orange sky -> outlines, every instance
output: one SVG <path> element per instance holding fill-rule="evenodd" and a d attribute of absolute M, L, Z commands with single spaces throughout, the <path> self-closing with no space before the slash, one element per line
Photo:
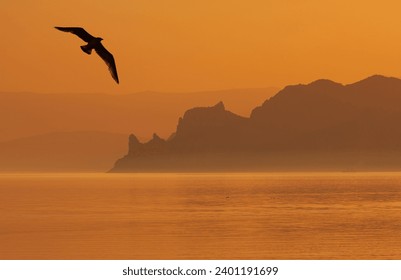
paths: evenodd
<path fill-rule="evenodd" d="M 344 83 L 349 83 L 376 73 L 391 76 L 401 77 L 401 2 L 396 0 L 369 1 L 355 0 L 249 0 L 245 1 L 227 0 L 120 0 L 107 1 L 83 0 L 56 1 L 52 0 L 1 0 L 0 25 L 2 60 L 0 66 L 0 91 L 61 92 L 109 92 L 126 93 L 146 90 L 167 91 L 196 91 L 213 89 L 244 88 L 275 86 L 281 87 L 287 84 L 307 83 L 319 78 L 327 78 Z M 96 55 L 88 56 L 79 49 L 81 41 L 72 34 L 63 33 L 53 29 L 57 26 L 83 26 L 93 34 L 104 38 L 103 43 L 115 56 L 121 83 L 118 87 L 111 78 L 104 63 Z"/>

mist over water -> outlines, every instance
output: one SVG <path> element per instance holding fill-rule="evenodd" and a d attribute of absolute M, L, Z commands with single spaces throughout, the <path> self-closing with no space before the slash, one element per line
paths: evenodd
<path fill-rule="evenodd" d="M 401 235 L 401 173 L 223 173 L 185 174 L 0 174 L 0 259 L 7 259 L 400 259 Z"/>

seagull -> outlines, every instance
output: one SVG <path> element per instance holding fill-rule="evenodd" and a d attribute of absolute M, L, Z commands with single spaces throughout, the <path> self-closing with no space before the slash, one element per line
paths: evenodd
<path fill-rule="evenodd" d="M 83 40 L 89 44 L 81 46 L 82 51 L 90 55 L 93 49 L 96 51 L 96 52 L 103 60 L 107 65 L 112 77 L 118 85 L 119 81 L 115 61 L 113 55 L 103 46 L 101 42 L 103 39 L 99 37 L 95 37 L 88 33 L 84 28 L 78 27 L 54 27 L 57 29 L 64 32 L 68 32 L 72 33 L 76 35 Z"/>

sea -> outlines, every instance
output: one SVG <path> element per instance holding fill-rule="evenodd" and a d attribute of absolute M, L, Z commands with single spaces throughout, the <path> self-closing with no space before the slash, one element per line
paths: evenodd
<path fill-rule="evenodd" d="M 0 174 L 0 259 L 35 260 L 99 259 L 108 260 L 162 260 L 166 259 L 183 260 L 245 259 L 296 260 L 310 260 L 401 259 L 401 173 L 392 172 L 282 173 L 138 173 L 126 174 L 94 173 L 19 173 Z"/>

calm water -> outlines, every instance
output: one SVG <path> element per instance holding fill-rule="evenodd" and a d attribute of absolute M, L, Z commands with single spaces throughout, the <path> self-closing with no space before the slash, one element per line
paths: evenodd
<path fill-rule="evenodd" d="M 401 173 L 337 173 L 325 174 L 295 173 L 269 174 L 248 174 L 0 174 L 0 259 L 7 259 L 401 259 Z"/>

